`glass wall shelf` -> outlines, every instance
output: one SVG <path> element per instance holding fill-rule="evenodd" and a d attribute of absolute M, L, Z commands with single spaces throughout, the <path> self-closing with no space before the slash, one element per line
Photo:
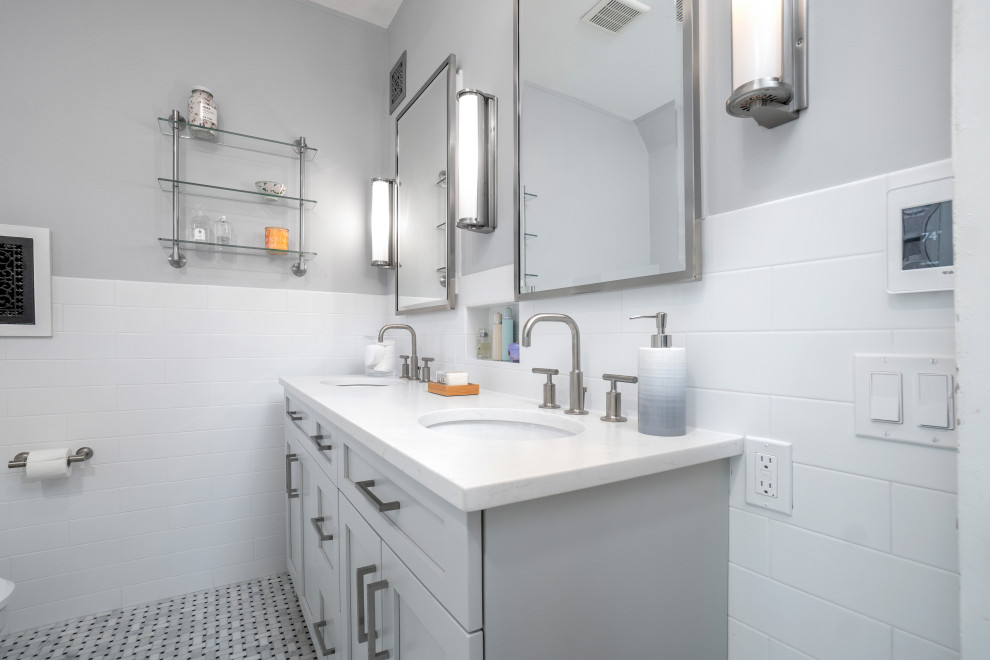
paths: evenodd
<path fill-rule="evenodd" d="M 313 209 L 317 204 L 316 200 L 311 200 L 259 192 L 255 190 L 244 190 L 164 178 L 158 178 L 161 189 L 166 192 L 172 192 L 174 183 L 179 183 L 179 193 L 240 201 L 261 202 L 296 208 L 301 202 L 304 209 L 309 210 Z"/>
<path fill-rule="evenodd" d="M 265 255 L 279 257 L 291 257 L 296 258 L 300 256 L 306 259 L 311 259 L 317 256 L 317 253 L 294 250 L 284 250 L 261 247 L 217 243 L 167 238 L 158 238 L 163 248 L 171 249 L 173 243 L 177 243 L 184 249 L 191 251 L 220 252 L 235 254 Z"/>
<path fill-rule="evenodd" d="M 214 138 L 202 137 L 192 134 L 189 129 L 190 123 L 179 121 L 179 137 L 183 139 L 189 139 L 241 149 L 295 158 L 299 156 L 299 147 L 297 143 L 274 140 L 221 129 L 211 129 L 215 134 Z M 173 136 L 173 121 L 168 118 L 159 117 L 158 121 L 162 135 Z M 306 146 L 305 151 L 305 160 L 313 160 L 318 152 L 316 148 Z"/>

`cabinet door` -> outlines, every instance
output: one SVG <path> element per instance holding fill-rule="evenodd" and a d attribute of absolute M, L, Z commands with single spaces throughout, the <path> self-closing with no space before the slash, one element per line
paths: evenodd
<path fill-rule="evenodd" d="M 344 497 L 339 498 L 340 529 L 340 589 L 341 623 L 345 631 L 346 646 L 342 657 L 352 660 L 365 660 L 369 658 L 368 646 L 369 640 L 375 640 L 376 647 L 381 645 L 380 615 L 374 629 L 367 615 L 371 608 L 367 600 L 369 587 L 381 581 L 382 569 L 381 540 L 370 526 Z M 381 612 L 382 593 L 378 591 L 371 596 L 375 599 L 375 612 Z"/>
<path fill-rule="evenodd" d="M 384 637 L 375 649 L 377 653 L 388 652 L 392 658 L 404 660 L 482 660 L 484 654 L 483 645 L 483 631 L 468 633 L 460 625 L 386 545 L 382 544 L 383 574 L 387 587 L 384 593 L 384 611 L 374 617 L 383 625 Z"/>
<path fill-rule="evenodd" d="M 303 562 L 303 514 L 302 487 L 303 473 L 300 460 L 304 455 L 294 441 L 288 439 L 290 435 L 287 431 L 285 466 L 287 508 L 286 523 L 287 555 L 288 570 L 292 579 L 298 595 L 302 598 L 304 573 Z"/>

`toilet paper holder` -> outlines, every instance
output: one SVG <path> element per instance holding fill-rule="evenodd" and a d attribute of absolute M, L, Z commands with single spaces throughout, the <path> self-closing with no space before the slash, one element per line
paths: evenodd
<path fill-rule="evenodd" d="M 67 461 L 69 464 L 82 462 L 91 458 L 94 454 L 93 450 L 88 447 L 81 447 L 72 455 L 68 456 Z M 15 455 L 14 459 L 8 462 L 8 469 L 25 467 L 28 459 L 29 452 L 21 452 Z"/>

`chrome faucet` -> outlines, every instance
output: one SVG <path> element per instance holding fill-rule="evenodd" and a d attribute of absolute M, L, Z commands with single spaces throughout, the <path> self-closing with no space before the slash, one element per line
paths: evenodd
<path fill-rule="evenodd" d="M 531 347 L 531 333 L 534 326 L 539 322 L 548 321 L 562 322 L 570 328 L 572 337 L 572 366 L 569 376 L 570 387 L 569 398 L 569 408 L 565 410 L 565 414 L 580 415 L 589 414 L 584 407 L 586 389 L 583 384 L 583 374 L 580 368 L 580 334 L 577 325 L 573 319 L 565 314 L 555 313 L 540 313 L 532 316 L 525 322 L 521 332 L 521 343 L 523 347 Z"/>
<path fill-rule="evenodd" d="M 403 370 L 401 378 L 412 380 L 420 380 L 420 369 L 418 361 L 416 333 L 411 326 L 404 324 L 386 324 L 380 330 L 378 336 L 378 343 L 383 342 L 386 331 L 390 329 L 401 329 L 408 330 L 411 336 L 411 365 L 403 365 Z"/>

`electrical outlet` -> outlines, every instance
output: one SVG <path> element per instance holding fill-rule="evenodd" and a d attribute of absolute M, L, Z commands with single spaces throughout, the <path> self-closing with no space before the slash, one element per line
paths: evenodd
<path fill-rule="evenodd" d="M 745 452 L 744 463 L 746 467 L 746 502 L 760 508 L 778 511 L 789 515 L 792 511 L 792 471 L 791 444 L 775 440 L 756 438 L 747 438 L 745 442 Z"/>
<path fill-rule="evenodd" d="M 775 455 L 767 453 L 756 452 L 754 464 L 756 472 L 756 481 L 755 492 L 762 495 L 773 498 L 778 498 L 777 486 L 778 476 L 778 462 Z"/>

